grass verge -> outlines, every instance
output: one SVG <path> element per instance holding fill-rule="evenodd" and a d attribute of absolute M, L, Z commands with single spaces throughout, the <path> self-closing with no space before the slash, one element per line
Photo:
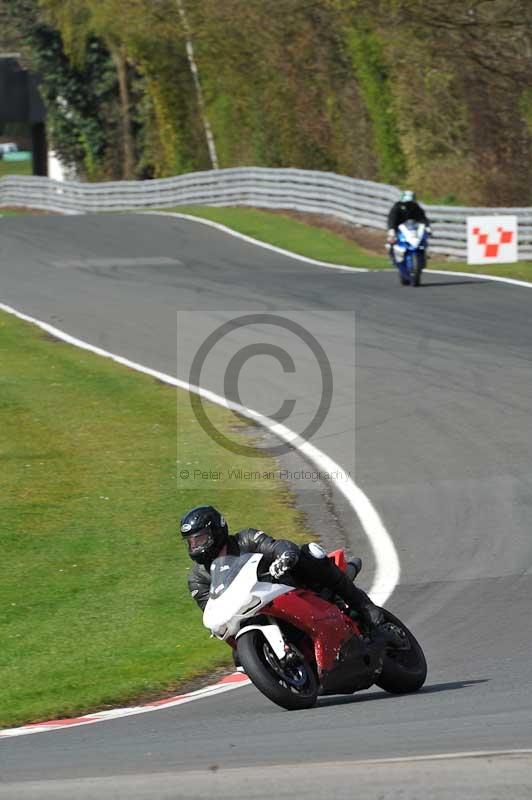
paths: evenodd
<path fill-rule="evenodd" d="M 31 175 L 33 170 L 32 162 L 31 160 L 17 161 L 8 161 L 0 158 L 0 177 L 15 175 Z"/>
<path fill-rule="evenodd" d="M 254 481 L 176 481 L 181 466 L 226 471 L 244 461 L 213 444 L 201 431 L 191 411 L 188 394 L 61 342 L 8 315 L 0 314 L 2 369 L 0 375 L 0 493 L 4 501 L 0 521 L 0 727 L 59 716 L 70 716 L 171 690 L 199 673 L 229 661 L 229 648 L 210 638 L 201 623 L 201 614 L 187 593 L 186 576 L 190 563 L 177 533 L 177 520 L 181 511 L 200 502 L 212 502 L 225 511 L 233 529 L 254 523 L 279 536 L 293 536 L 303 525 L 283 485 L 271 480 L 262 492 Z M 211 405 L 208 415 L 222 432 L 250 443 L 249 428 L 227 411 Z M 180 435 L 176 471 L 176 401 Z M 260 469 L 274 468 L 273 462 L 260 458 Z"/>
<path fill-rule="evenodd" d="M 532 282 L 532 262 L 528 261 L 521 261 L 511 264 L 477 265 L 471 265 L 464 262 L 454 262 L 430 260 L 429 265 L 429 269 L 449 271 L 450 272 L 464 272 L 474 274 L 478 274 L 509 278 L 523 281 Z"/>
<path fill-rule="evenodd" d="M 324 228 L 310 225 L 281 214 L 250 208 L 180 206 L 169 210 L 189 214 L 218 222 L 239 232 L 284 249 L 322 261 L 356 267 L 364 267 L 381 268 L 389 266 L 385 258 L 358 247 L 351 241 Z"/>
<path fill-rule="evenodd" d="M 236 231 L 282 248 L 322 261 L 356 267 L 364 267 L 370 269 L 389 269 L 390 265 L 388 259 L 358 245 L 353 240 L 318 225 L 311 225 L 287 216 L 262 210 L 236 207 L 180 206 L 170 210 L 200 217 L 224 224 Z M 447 261 L 435 255 L 429 262 L 428 268 L 456 272 L 466 272 L 512 278 L 532 282 L 532 262 L 520 261 L 514 264 L 503 264 L 484 266 L 470 265 L 464 262 Z"/>

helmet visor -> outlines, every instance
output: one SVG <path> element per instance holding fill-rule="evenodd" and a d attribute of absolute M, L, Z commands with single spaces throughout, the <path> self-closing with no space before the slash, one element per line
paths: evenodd
<path fill-rule="evenodd" d="M 212 531 L 208 528 L 204 528 L 187 536 L 188 551 L 191 556 L 199 555 L 204 553 L 214 545 L 214 537 Z"/>

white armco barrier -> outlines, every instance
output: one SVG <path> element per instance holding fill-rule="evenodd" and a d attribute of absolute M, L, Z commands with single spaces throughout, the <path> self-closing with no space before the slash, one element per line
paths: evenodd
<path fill-rule="evenodd" d="M 158 180 L 98 183 L 58 182 L 47 178 L 15 176 L 0 178 L 0 206 L 24 206 L 67 213 L 83 213 L 172 207 L 186 204 L 222 206 L 250 206 L 275 209 L 294 209 L 299 211 L 326 214 L 349 223 L 385 230 L 388 211 L 400 195 L 399 189 L 390 185 L 356 179 L 331 173 L 307 170 L 242 167 L 191 173 Z M 463 259 L 467 256 L 466 217 L 512 214 L 519 219 L 519 253 L 521 258 L 532 258 L 532 208 L 472 208 L 445 206 L 427 206 L 426 210 L 432 225 L 431 251 Z"/>

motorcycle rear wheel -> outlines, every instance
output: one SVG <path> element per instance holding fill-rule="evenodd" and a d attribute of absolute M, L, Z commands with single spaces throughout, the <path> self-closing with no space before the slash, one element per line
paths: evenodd
<path fill-rule="evenodd" d="M 288 710 L 299 710 L 314 707 L 318 694 L 318 685 L 316 675 L 312 669 L 302 657 L 297 669 L 288 669 L 282 665 L 275 655 L 267 640 L 260 631 L 255 629 L 245 633 L 237 639 L 237 650 L 240 661 L 246 673 L 256 687 L 271 701 Z"/>
<path fill-rule="evenodd" d="M 387 650 L 384 656 L 384 662 L 382 671 L 376 683 L 381 688 L 388 692 L 395 694 L 400 694 L 418 691 L 423 685 L 426 679 L 427 671 L 427 663 L 421 646 L 407 627 L 397 618 L 388 611 L 383 609 L 386 622 L 392 623 L 401 629 L 407 637 L 410 646 L 408 650 L 395 650 L 391 648 Z"/>

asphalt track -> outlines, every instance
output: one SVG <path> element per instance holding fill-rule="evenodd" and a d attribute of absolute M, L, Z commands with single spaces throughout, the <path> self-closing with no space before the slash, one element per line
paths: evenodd
<path fill-rule="evenodd" d="M 176 708 L 91 726 L 0 741 L 0 797 L 240 797 L 293 796 L 298 784 L 312 796 L 349 796 L 357 784 L 366 797 L 425 796 L 430 783 L 432 796 L 495 797 L 506 791 L 512 797 L 532 796 L 531 756 L 395 762 L 358 766 L 353 762 L 448 753 L 532 749 L 532 371 L 532 292 L 526 289 L 465 278 L 427 274 L 419 291 L 400 287 L 392 274 L 337 272 L 268 252 L 198 224 L 160 217 L 106 216 L 95 217 L 25 217 L 0 220 L 0 300 L 104 348 L 170 374 L 176 374 L 176 309 L 194 309 L 195 323 L 185 333 L 184 359 L 196 346 L 196 334 L 221 320 L 220 310 L 278 312 L 295 308 L 307 314 L 335 366 L 345 364 L 345 383 L 336 382 L 333 410 L 313 441 L 340 464 L 355 464 L 355 478 L 377 507 L 399 551 L 402 575 L 389 607 L 408 622 L 424 645 L 430 668 L 426 689 L 414 696 L 393 697 L 377 690 L 345 698 L 323 698 L 314 710 L 290 714 L 275 707 L 251 687 Z M 245 403 L 270 414 L 286 394 L 287 377 L 282 370 L 259 358 L 243 371 Z M 374 568 L 369 547 L 341 498 L 333 498 L 329 515 L 337 520 L 336 535 L 368 559 L 363 584 L 369 586 Z M 311 363 L 302 365 L 290 379 L 301 423 L 311 416 L 315 386 Z M 223 386 L 222 357 L 203 375 L 203 385 L 218 392 Z M 297 492 L 312 518 L 320 519 L 315 490 Z M 356 349 L 351 338 L 353 311 L 356 315 Z M 356 391 L 353 396 L 353 348 L 356 353 Z M 356 461 L 351 433 L 356 420 Z"/>

